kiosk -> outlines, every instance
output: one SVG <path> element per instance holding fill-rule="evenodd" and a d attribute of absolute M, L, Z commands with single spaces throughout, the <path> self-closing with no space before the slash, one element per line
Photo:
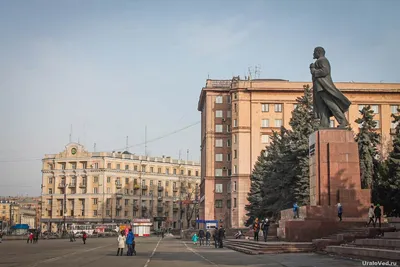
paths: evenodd
<path fill-rule="evenodd" d="M 146 237 L 150 236 L 150 228 L 152 225 L 151 220 L 149 219 L 133 219 L 132 223 L 132 227 L 134 235 L 137 236 L 142 237 L 140 236 Z"/>

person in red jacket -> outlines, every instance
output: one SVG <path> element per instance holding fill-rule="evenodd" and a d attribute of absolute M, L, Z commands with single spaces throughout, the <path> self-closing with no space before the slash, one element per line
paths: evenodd
<path fill-rule="evenodd" d="M 84 244 L 86 244 L 87 235 L 86 232 L 83 232 L 82 239 Z"/>

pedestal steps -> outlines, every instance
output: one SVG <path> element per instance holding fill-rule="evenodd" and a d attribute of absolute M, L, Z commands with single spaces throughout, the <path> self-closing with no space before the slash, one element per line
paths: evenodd
<path fill-rule="evenodd" d="M 291 242 L 274 242 L 269 241 L 265 242 L 263 241 L 239 240 L 235 239 L 231 239 L 224 242 L 224 246 L 231 249 L 248 254 L 254 255 L 261 254 L 272 254 L 283 253 L 306 252 L 311 252 L 315 250 L 314 245 L 310 242 L 303 242 L 299 243 Z"/>

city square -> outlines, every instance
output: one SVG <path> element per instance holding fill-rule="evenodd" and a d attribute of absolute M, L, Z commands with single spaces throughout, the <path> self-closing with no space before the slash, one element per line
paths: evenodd
<path fill-rule="evenodd" d="M 0 243 L 0 266 L 15 267 L 48 267 L 53 266 L 68 267 L 72 266 L 101 267 L 111 266 L 116 267 L 130 266 L 141 267 L 155 267 L 159 266 L 172 267 L 180 266 L 195 267 L 215 266 L 219 267 L 238 266 L 261 267 L 265 266 L 276 267 L 297 267 L 314 266 L 349 267 L 362 265 L 360 260 L 349 260 L 311 253 L 264 255 L 253 256 L 244 254 L 224 248 L 204 247 L 194 246 L 192 242 L 179 240 L 172 237 L 166 237 L 162 239 L 155 237 L 136 239 L 136 256 L 122 256 L 116 256 L 117 241 L 113 238 L 98 238 L 88 239 L 85 246 L 80 239 L 72 243 L 67 240 L 42 240 L 35 244 L 28 244 L 24 241 L 11 241 Z"/>

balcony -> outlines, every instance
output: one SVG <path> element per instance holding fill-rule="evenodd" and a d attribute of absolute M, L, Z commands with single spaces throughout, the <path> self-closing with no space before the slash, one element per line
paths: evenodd
<path fill-rule="evenodd" d="M 146 211 L 147 209 L 147 207 L 145 206 L 143 206 L 141 207 L 142 211 Z"/>
<path fill-rule="evenodd" d="M 58 184 L 58 188 L 65 188 L 66 186 L 65 182 L 62 182 Z"/>
<path fill-rule="evenodd" d="M 162 212 L 164 208 L 163 206 L 157 206 L 157 210 L 158 212 Z"/>
<path fill-rule="evenodd" d="M 163 201 L 163 197 L 161 196 L 160 196 L 157 198 L 159 202 Z"/>
<path fill-rule="evenodd" d="M 123 193 L 121 192 L 116 192 L 116 198 L 122 198 L 123 197 Z"/>
<path fill-rule="evenodd" d="M 116 209 L 119 210 L 123 209 L 122 208 L 122 205 L 116 205 Z"/>
<path fill-rule="evenodd" d="M 134 211 L 138 211 L 139 209 L 138 205 L 134 205 L 133 208 Z"/>
<path fill-rule="evenodd" d="M 117 189 L 121 189 L 122 187 L 122 183 L 116 183 L 116 187 Z"/>
<path fill-rule="evenodd" d="M 72 182 L 70 183 L 69 184 L 70 189 L 71 188 L 75 188 L 76 186 L 76 182 Z"/>
<path fill-rule="evenodd" d="M 177 192 L 178 190 L 177 186 L 176 188 L 175 186 L 173 189 L 173 192 Z"/>
<path fill-rule="evenodd" d="M 179 205 L 175 204 L 173 204 L 173 210 L 176 211 L 179 209 Z"/>
<path fill-rule="evenodd" d="M 136 190 L 140 189 L 140 185 L 138 184 L 134 184 L 134 190 Z"/>
<path fill-rule="evenodd" d="M 158 191 L 163 191 L 165 189 L 161 186 L 158 186 Z"/>
<path fill-rule="evenodd" d="M 147 190 L 148 188 L 148 186 L 146 185 L 142 185 L 142 190 Z"/>
<path fill-rule="evenodd" d="M 87 186 L 87 184 L 85 183 L 80 183 L 79 186 L 81 188 L 86 188 Z"/>

